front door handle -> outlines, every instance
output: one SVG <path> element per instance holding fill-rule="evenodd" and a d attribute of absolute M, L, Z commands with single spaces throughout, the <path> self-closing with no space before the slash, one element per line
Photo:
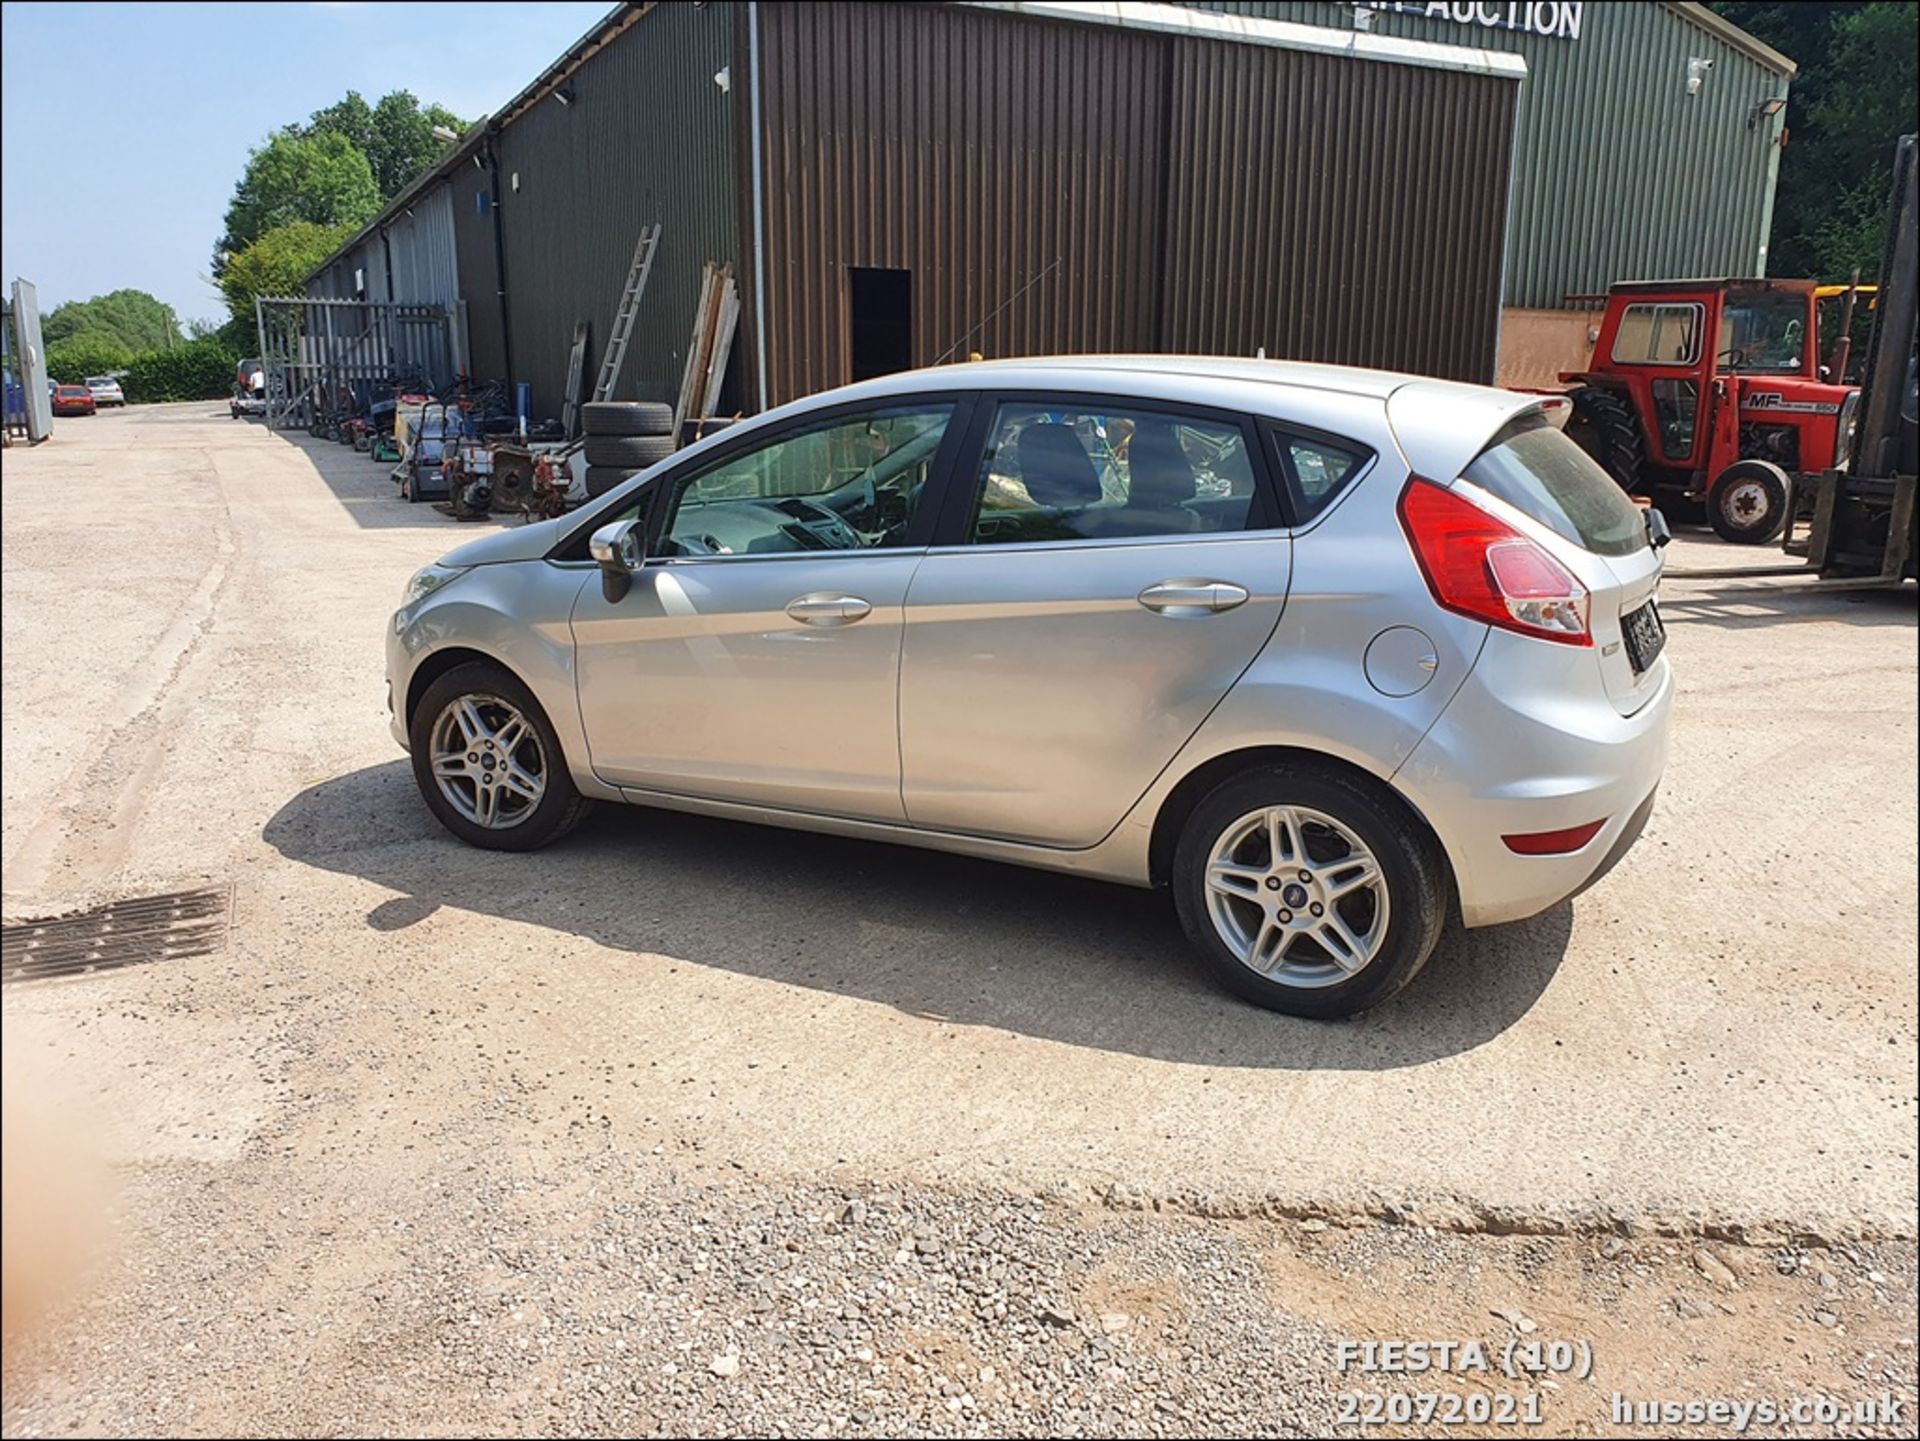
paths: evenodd
<path fill-rule="evenodd" d="M 873 606 L 864 599 L 856 596 L 833 593 L 812 593 L 795 599 L 786 606 L 786 613 L 792 618 L 805 624 L 820 627 L 834 627 L 853 623 L 870 614 Z"/>
<path fill-rule="evenodd" d="M 1137 599 L 1142 606 L 1159 614 L 1175 617 L 1199 616 L 1230 610 L 1246 602 L 1251 596 L 1247 589 L 1234 583 L 1212 580 L 1168 580 L 1149 586 L 1140 592 Z"/>

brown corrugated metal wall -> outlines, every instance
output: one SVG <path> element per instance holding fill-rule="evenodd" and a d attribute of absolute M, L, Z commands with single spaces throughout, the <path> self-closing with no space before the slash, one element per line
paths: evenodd
<path fill-rule="evenodd" d="M 1253 45 L 1182 41 L 1173 45 L 1165 317 L 1167 350 L 1269 356 L 1382 367 L 1480 381 L 1492 379 L 1516 85 L 1498 77 L 1343 58 Z"/>
<path fill-rule="evenodd" d="M 1150 217 L 1160 200 L 1162 48 L 1152 37 L 1089 27 L 1046 26 L 994 14 L 965 14 L 934 6 L 835 4 L 761 6 L 769 374 L 775 403 L 842 383 L 848 376 L 846 273 L 851 266 L 900 267 L 913 271 L 912 328 L 916 362 L 929 363 L 957 344 L 994 354 L 1151 348 L 1157 315 Z"/>
<path fill-rule="evenodd" d="M 927 5 L 761 4 L 769 400 L 777 404 L 848 380 L 848 268 L 860 265 L 910 269 L 914 362 L 931 364 L 954 346 L 995 356 L 1123 350 L 1233 353 L 1372 364 L 1480 380 L 1491 379 L 1515 85 L 1493 77 Z"/>

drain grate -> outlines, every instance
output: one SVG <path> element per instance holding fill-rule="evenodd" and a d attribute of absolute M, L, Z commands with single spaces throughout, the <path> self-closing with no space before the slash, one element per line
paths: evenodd
<path fill-rule="evenodd" d="M 230 893 L 224 887 L 129 899 L 63 916 L 0 926 L 0 967 L 6 983 L 75 976 L 178 957 L 205 954 L 221 948 L 226 937 Z"/>

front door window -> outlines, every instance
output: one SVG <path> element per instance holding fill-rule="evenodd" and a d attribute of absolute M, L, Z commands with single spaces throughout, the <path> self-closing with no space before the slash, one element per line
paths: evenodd
<path fill-rule="evenodd" d="M 904 545 L 952 412 L 951 404 L 931 404 L 843 418 L 730 456 L 680 483 L 671 499 L 661 550 L 666 556 L 759 555 L 900 547 Z"/>

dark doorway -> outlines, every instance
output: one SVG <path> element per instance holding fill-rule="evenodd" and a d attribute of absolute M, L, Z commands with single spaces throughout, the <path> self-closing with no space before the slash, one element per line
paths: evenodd
<path fill-rule="evenodd" d="M 913 368 L 911 312 L 911 272 L 906 269 L 850 267 L 849 299 L 850 313 L 850 371 L 853 382 Z"/>

